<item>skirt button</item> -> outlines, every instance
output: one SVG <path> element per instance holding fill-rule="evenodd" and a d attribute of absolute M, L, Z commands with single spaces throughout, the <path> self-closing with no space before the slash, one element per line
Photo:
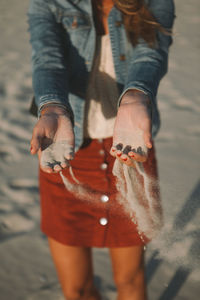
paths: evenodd
<path fill-rule="evenodd" d="M 101 202 L 105 203 L 109 201 L 109 197 L 106 195 L 102 195 L 101 198 Z"/>
<path fill-rule="evenodd" d="M 106 170 L 108 166 L 107 163 L 102 163 L 100 166 L 101 170 Z"/>
<path fill-rule="evenodd" d="M 102 226 L 105 226 L 108 222 L 109 221 L 105 218 L 100 218 L 100 220 L 99 221 Z"/>

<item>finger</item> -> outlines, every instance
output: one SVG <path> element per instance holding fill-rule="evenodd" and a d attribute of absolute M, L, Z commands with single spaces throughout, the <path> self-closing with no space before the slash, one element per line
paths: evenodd
<path fill-rule="evenodd" d="M 54 172 L 56 172 L 56 173 L 62 170 L 62 168 L 59 164 L 55 164 L 53 168 Z"/>
<path fill-rule="evenodd" d="M 60 160 L 60 165 L 62 168 L 63 169 L 67 168 L 68 166 L 69 168 L 69 162 L 63 157 L 61 161 Z"/>
<path fill-rule="evenodd" d="M 116 143 L 118 144 L 114 144 L 111 149 L 110 152 L 111 155 L 116 158 L 117 156 L 120 157 L 122 155 L 123 145 L 122 143 Z"/>
<path fill-rule="evenodd" d="M 44 164 L 43 166 L 41 163 L 41 152 L 43 151 L 39 150 L 38 152 L 38 156 L 40 164 L 40 166 L 41 170 L 47 173 L 53 173 L 53 170 L 49 164 L 45 163 Z"/>
<path fill-rule="evenodd" d="M 41 170 L 47 173 L 53 173 L 53 170 L 52 165 L 46 162 L 45 164 L 43 161 L 42 165 L 40 162 L 40 166 Z"/>
<path fill-rule="evenodd" d="M 115 146 L 112 146 L 110 150 L 110 154 L 114 157 L 116 156 L 116 150 L 117 150 Z"/>
<path fill-rule="evenodd" d="M 45 172 L 49 173 L 53 173 L 54 169 L 53 171 L 53 166 L 55 165 L 55 161 L 54 161 L 52 156 L 51 155 L 51 151 L 48 150 L 48 149 L 41 151 L 41 149 L 39 149 L 38 154 L 39 161 L 40 165 L 40 168 Z"/>
<path fill-rule="evenodd" d="M 68 166 L 69 168 L 69 164 L 66 160 L 65 162 L 61 162 L 61 164 L 60 164 L 63 169 L 67 168 Z"/>
<path fill-rule="evenodd" d="M 49 166 L 46 166 L 44 167 L 40 165 L 41 170 L 45 172 L 50 174 L 53 173 L 53 169 Z"/>
<path fill-rule="evenodd" d="M 66 151 L 65 149 L 64 156 L 67 160 L 72 160 L 74 157 L 74 152 L 73 147 L 68 148 Z"/>
<path fill-rule="evenodd" d="M 122 154 L 120 157 L 121 160 L 126 161 L 128 160 L 128 156 L 126 154 Z"/>
<path fill-rule="evenodd" d="M 37 153 L 41 146 L 41 136 L 39 135 L 37 135 L 33 133 L 33 134 L 30 144 L 31 144 L 30 153 L 33 155 Z"/>
<path fill-rule="evenodd" d="M 150 132 L 146 133 L 144 131 L 144 136 L 143 134 L 145 144 L 147 147 L 147 148 L 151 149 L 152 147 L 152 136 Z"/>
<path fill-rule="evenodd" d="M 121 150 L 118 150 L 114 153 L 116 153 L 116 157 L 120 158 L 122 154 L 123 154 Z"/>
<path fill-rule="evenodd" d="M 136 167 L 135 166 L 135 164 L 133 160 L 129 157 L 127 156 L 129 155 L 123 154 L 122 153 L 121 157 L 118 158 L 120 161 L 128 166 Z"/>
<path fill-rule="evenodd" d="M 138 153 L 136 153 L 136 152 L 132 150 L 132 152 L 131 150 L 128 154 L 129 157 L 138 162 L 145 162 L 147 160 L 147 156 L 146 155 L 142 155 Z"/>
<path fill-rule="evenodd" d="M 128 154 L 128 156 L 132 158 L 133 159 L 135 159 L 135 152 L 131 151 L 129 151 Z"/>

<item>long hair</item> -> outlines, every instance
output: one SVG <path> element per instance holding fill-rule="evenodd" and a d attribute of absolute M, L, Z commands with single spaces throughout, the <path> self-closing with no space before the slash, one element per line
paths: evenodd
<path fill-rule="evenodd" d="M 156 35 L 158 31 L 163 33 L 169 35 L 171 34 L 170 30 L 165 29 L 159 22 L 157 22 L 155 18 L 149 10 L 147 6 L 143 0 L 112 0 L 118 9 L 122 12 L 123 16 L 124 25 L 129 39 L 134 46 L 137 45 L 139 38 L 143 38 L 147 43 L 151 47 L 155 47 L 156 43 Z"/>

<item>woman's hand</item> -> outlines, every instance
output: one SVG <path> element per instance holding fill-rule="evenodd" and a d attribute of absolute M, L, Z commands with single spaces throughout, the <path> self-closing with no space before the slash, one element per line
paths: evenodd
<path fill-rule="evenodd" d="M 119 160 L 130 166 L 135 166 L 134 161 L 143 162 L 147 160 L 147 152 L 148 148 L 152 148 L 151 133 L 150 99 L 142 92 L 135 90 L 129 90 L 123 97 L 118 111 L 116 119 L 114 128 L 113 143 L 110 153 Z"/>
<path fill-rule="evenodd" d="M 31 154 L 38 154 L 40 165 L 43 171 L 50 173 L 54 172 L 58 172 L 65 168 L 69 165 L 68 161 L 73 159 L 74 153 L 74 134 L 72 124 L 69 115 L 64 108 L 54 106 L 50 106 L 46 105 L 41 112 L 41 116 L 34 128 L 31 143 Z"/>

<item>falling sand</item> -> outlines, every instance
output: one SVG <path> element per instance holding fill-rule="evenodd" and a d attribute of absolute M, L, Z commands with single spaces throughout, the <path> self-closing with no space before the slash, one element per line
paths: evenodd
<path fill-rule="evenodd" d="M 128 166 L 116 159 L 113 168 L 113 174 L 117 179 L 117 188 L 118 192 L 117 199 L 123 206 L 125 211 L 130 217 L 133 222 L 137 225 L 138 231 L 141 237 L 145 236 L 150 240 L 156 236 L 162 226 L 162 216 L 158 194 L 152 192 L 152 190 L 158 190 L 158 180 L 149 175 L 144 171 L 143 163 L 139 162 L 135 162 L 136 168 Z M 71 183 L 60 171 L 60 175 L 66 188 L 81 199 L 87 199 L 87 201 L 94 201 L 94 198 L 101 196 L 90 189 L 90 188 L 80 183 L 75 177 L 71 167 L 70 168 L 71 176 L 75 184 Z M 144 154 L 147 150 L 144 144 L 142 133 L 142 131 L 136 131 L 134 138 L 135 149 L 141 149 Z"/>
<path fill-rule="evenodd" d="M 150 176 L 145 173 L 142 163 L 135 162 L 136 168 L 130 167 L 116 160 L 114 164 L 113 170 L 113 174 L 117 177 L 117 188 L 119 192 L 117 197 L 119 202 L 122 203 L 125 209 L 132 217 L 132 221 L 137 224 L 138 230 L 139 233 L 143 233 L 150 240 L 156 236 L 162 226 L 162 215 L 160 207 L 159 200 L 151 193 L 152 187 L 158 186 L 158 182 Z M 142 178 L 142 180 L 138 180 L 138 173 Z"/>
<path fill-rule="evenodd" d="M 94 191 L 90 188 L 78 181 L 75 177 L 71 166 L 69 166 L 69 171 L 73 180 L 74 180 L 75 184 L 70 182 L 63 174 L 62 171 L 59 172 L 65 186 L 67 190 L 74 194 L 77 197 L 82 200 L 93 201 L 94 201 L 95 198 L 99 198 L 99 196 L 100 194 Z"/>

